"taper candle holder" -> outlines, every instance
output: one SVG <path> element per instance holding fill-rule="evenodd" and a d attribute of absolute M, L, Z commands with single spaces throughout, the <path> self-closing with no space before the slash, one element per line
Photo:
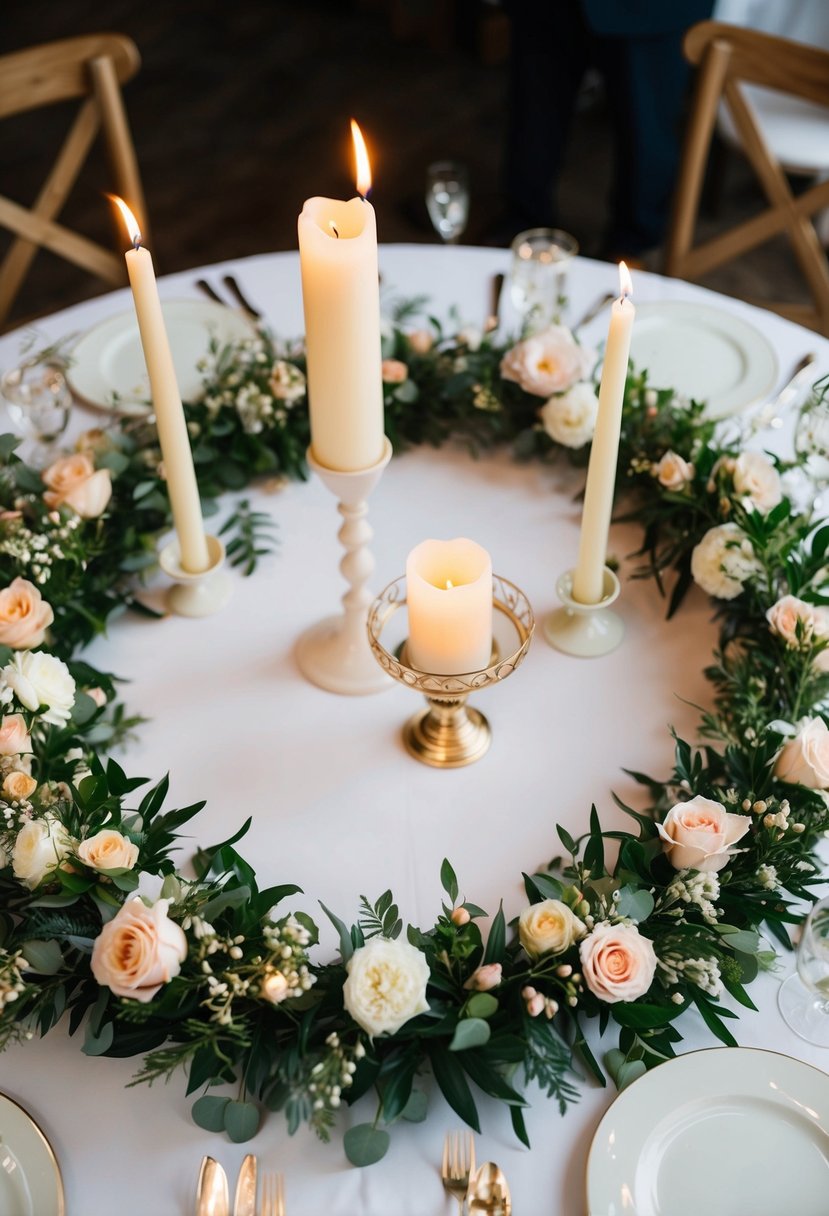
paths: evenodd
<path fill-rule="evenodd" d="M 162 547 L 159 553 L 159 566 L 177 584 L 167 591 L 166 600 L 169 608 L 178 615 L 194 618 L 210 615 L 223 608 L 231 596 L 231 582 L 223 568 L 225 561 L 225 547 L 220 539 L 210 535 L 205 536 L 210 564 L 205 571 L 194 573 L 182 568 L 180 547 L 177 540 L 172 540 Z"/>
<path fill-rule="evenodd" d="M 366 584 L 376 565 L 368 545 L 374 534 L 367 521 L 368 508 L 367 499 L 379 481 L 392 455 L 392 443 L 385 437 L 382 457 L 376 464 L 365 469 L 349 472 L 338 471 L 319 464 L 309 447 L 307 454 L 308 465 L 338 500 L 338 510 L 345 520 L 337 534 L 345 550 L 339 569 L 350 586 L 342 597 L 343 613 L 325 618 L 301 634 L 296 645 L 296 658 L 303 675 L 312 683 L 325 690 L 344 695 L 364 695 L 380 692 L 392 686 L 389 677 L 378 668 L 369 646 L 366 631 L 367 611 L 373 597 Z"/>
<path fill-rule="evenodd" d="M 383 671 L 401 683 L 422 693 L 428 705 L 407 721 L 402 730 L 402 738 L 407 751 L 419 761 L 438 768 L 457 768 L 473 763 L 489 750 L 492 732 L 487 718 L 476 708 L 466 706 L 471 692 L 494 685 L 508 677 L 522 662 L 530 646 L 535 624 L 532 609 L 526 596 L 518 587 L 499 576 L 493 575 L 493 606 L 496 612 L 492 663 L 486 669 L 465 674 L 442 675 L 422 672 L 408 665 L 405 640 L 391 652 L 380 640 L 392 617 L 406 605 L 406 579 L 403 575 L 387 586 L 374 601 L 368 613 L 368 639 L 375 658 Z"/>
<path fill-rule="evenodd" d="M 624 622 L 610 607 L 617 599 L 621 590 L 619 579 L 609 567 L 605 566 L 603 576 L 603 596 L 596 604 L 585 604 L 574 599 L 572 593 L 574 570 L 567 571 L 558 578 L 556 589 L 563 606 L 549 614 L 543 624 L 543 632 L 548 642 L 559 651 L 578 657 L 597 657 L 611 652 L 618 647 L 624 635 Z"/>

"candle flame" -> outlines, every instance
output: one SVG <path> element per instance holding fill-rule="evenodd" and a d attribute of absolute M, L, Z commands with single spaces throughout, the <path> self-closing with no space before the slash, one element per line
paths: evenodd
<path fill-rule="evenodd" d="M 361 197 L 365 198 L 372 186 L 372 178 L 370 164 L 364 139 L 356 120 L 352 119 L 350 123 L 355 155 L 356 167 L 356 178 L 357 190 Z"/>
<path fill-rule="evenodd" d="M 445 589 L 453 589 L 454 587 L 452 580 L 447 578 L 446 581 L 446 585 Z"/>
<path fill-rule="evenodd" d="M 631 275 L 625 262 L 621 261 L 619 264 L 620 294 L 623 299 L 631 295 L 633 291 Z"/>
<path fill-rule="evenodd" d="M 112 194 L 107 194 L 107 197 L 118 207 L 126 226 L 131 240 L 136 248 L 141 244 L 141 234 L 138 222 L 134 214 L 121 198 Z"/>

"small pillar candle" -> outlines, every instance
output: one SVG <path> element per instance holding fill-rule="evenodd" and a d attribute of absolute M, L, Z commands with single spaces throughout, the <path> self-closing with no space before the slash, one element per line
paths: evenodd
<path fill-rule="evenodd" d="M 458 538 L 449 541 L 425 540 L 410 552 L 406 565 L 409 636 L 408 641 L 408 662 L 414 669 L 437 675 L 449 675 L 481 671 L 489 666 L 492 649 L 493 596 L 491 559 L 487 551 L 470 539 Z"/>

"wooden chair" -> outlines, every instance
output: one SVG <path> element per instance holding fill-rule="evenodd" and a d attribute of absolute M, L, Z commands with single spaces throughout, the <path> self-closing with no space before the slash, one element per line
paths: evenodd
<path fill-rule="evenodd" d="M 764 306 L 829 336 L 829 264 L 811 217 L 829 205 L 829 181 L 823 181 L 795 197 L 783 168 L 772 153 L 744 91 L 744 86 L 758 85 L 829 107 L 829 52 L 750 29 L 708 20 L 689 29 L 682 46 L 687 59 L 699 69 L 684 145 L 664 263 L 665 274 L 694 281 L 781 233 L 786 234 L 814 301 L 813 306 L 763 302 Z M 744 152 L 758 178 L 770 206 L 757 215 L 695 246 L 694 237 L 708 155 L 721 101 L 726 105 Z"/>
<path fill-rule="evenodd" d="M 60 40 L 0 56 L 0 120 L 58 102 L 79 100 L 81 104 L 65 140 L 34 203 L 26 206 L 0 195 L 0 225 L 16 235 L 0 266 L 0 331 L 3 326 L 39 248 L 44 247 L 114 286 L 127 282 L 123 250 L 128 243 L 125 233 L 118 252 L 66 227 L 56 220 L 90 152 L 100 129 L 103 133 L 112 179 L 112 190 L 127 199 L 146 236 L 146 210 L 137 161 L 121 93 L 121 85 L 135 75 L 142 61 L 133 40 L 122 35 L 103 33 Z"/>

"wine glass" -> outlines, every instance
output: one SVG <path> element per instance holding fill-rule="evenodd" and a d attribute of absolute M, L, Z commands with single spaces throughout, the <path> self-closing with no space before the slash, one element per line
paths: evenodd
<path fill-rule="evenodd" d="M 814 904 L 804 924 L 797 952 L 797 970 L 781 986 L 778 993 L 778 1005 L 783 1018 L 793 1031 L 808 1042 L 829 1048 L 829 896 L 825 896 Z"/>
<path fill-rule="evenodd" d="M 512 260 L 509 281 L 510 298 L 515 309 L 523 318 L 524 330 L 538 330 L 554 323 L 560 323 L 567 304 L 566 286 L 568 265 L 578 252 L 578 243 L 572 235 L 560 229 L 550 228 L 535 228 L 518 233 L 511 243 Z"/>
<path fill-rule="evenodd" d="M 56 362 L 31 359 L 8 370 L 0 378 L 0 396 L 15 432 L 33 445 L 28 457 L 29 461 L 38 467 L 43 467 L 52 460 L 55 445 L 67 426 L 71 407 L 71 395 L 61 367 Z"/>
<path fill-rule="evenodd" d="M 800 408 L 795 426 L 794 441 L 795 451 L 803 459 L 805 471 L 817 493 L 813 501 L 815 511 L 821 507 L 823 493 L 829 485 L 829 377 L 823 377 L 815 386 Z"/>
<path fill-rule="evenodd" d="M 445 160 L 430 164 L 427 171 L 426 204 L 431 221 L 438 234 L 445 243 L 455 244 L 467 226 L 470 202 L 468 172 L 466 166 L 456 161 Z"/>

